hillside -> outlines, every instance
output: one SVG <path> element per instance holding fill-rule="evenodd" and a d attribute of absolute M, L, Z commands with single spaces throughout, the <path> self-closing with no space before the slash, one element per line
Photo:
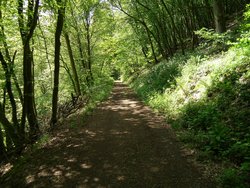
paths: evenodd
<path fill-rule="evenodd" d="M 225 40 L 224 43 L 217 43 L 221 39 L 212 32 L 208 32 L 205 34 L 215 37 L 206 44 L 199 47 L 194 51 L 186 53 L 186 55 L 177 54 L 169 60 L 166 60 L 148 69 L 144 69 L 141 74 L 133 75 L 128 81 L 134 89 L 145 102 L 157 111 L 165 115 L 167 121 L 176 129 L 180 139 L 192 148 L 196 149 L 197 155 L 197 159 L 204 162 L 208 160 L 213 161 L 216 165 L 222 171 L 218 178 L 221 184 L 226 187 L 249 187 L 250 163 L 250 78 L 250 62 L 249 36 L 248 31 L 238 39 L 236 43 L 232 45 L 228 50 L 214 52 L 215 47 L 222 50 L 221 45 L 225 46 L 230 42 Z"/>

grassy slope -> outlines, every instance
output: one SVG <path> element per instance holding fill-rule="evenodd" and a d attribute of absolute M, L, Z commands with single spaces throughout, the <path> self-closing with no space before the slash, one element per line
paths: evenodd
<path fill-rule="evenodd" d="M 191 143 L 192 147 L 199 148 L 202 159 L 210 159 L 222 161 L 226 161 L 233 166 L 227 169 L 226 168 L 220 180 L 224 186 L 243 187 L 249 186 L 248 178 L 250 174 L 250 110 L 250 56 L 249 58 L 250 50 L 248 46 L 246 47 L 235 47 L 225 52 L 211 56 L 206 56 L 201 49 L 183 56 L 178 55 L 170 60 L 162 62 L 151 69 L 146 71 L 131 82 L 133 88 L 151 107 L 165 114 L 168 121 L 175 127 L 185 133 L 180 137 L 186 142 Z"/>

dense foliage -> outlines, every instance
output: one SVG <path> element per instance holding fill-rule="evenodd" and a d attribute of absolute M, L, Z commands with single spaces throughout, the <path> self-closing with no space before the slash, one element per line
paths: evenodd
<path fill-rule="evenodd" d="M 222 184 L 229 187 L 245 187 L 249 185 L 250 158 L 249 101 L 250 75 L 249 68 L 249 22 L 250 16 L 249 5 L 242 20 L 243 11 L 249 0 L 143 0 L 22 0 L 0 0 L 0 63 L 0 160 L 21 152 L 27 144 L 36 142 L 46 129 L 54 129 L 59 123 L 60 118 L 68 116 L 78 108 L 87 107 L 106 97 L 112 86 L 113 79 L 121 78 L 130 82 L 141 97 L 152 107 L 164 113 L 173 126 L 182 130 L 181 138 L 191 143 L 201 151 L 200 158 L 211 159 L 228 162 L 230 166 L 221 177 Z"/>
<path fill-rule="evenodd" d="M 250 129 L 249 125 L 250 119 L 250 97 L 249 93 L 250 83 L 249 32 L 248 28 L 249 10 L 245 14 L 245 19 L 238 30 L 239 34 L 235 36 L 241 36 L 235 40 L 231 33 L 220 35 L 204 29 L 198 32 L 205 39 L 199 48 L 184 55 L 177 54 L 169 60 L 160 63 L 152 68 L 146 70 L 138 77 L 134 75 L 130 80 L 132 86 L 143 99 L 153 108 L 165 114 L 168 120 L 173 126 L 179 130 L 180 138 L 187 143 L 191 144 L 195 148 L 199 149 L 199 156 L 200 160 L 205 160 L 210 159 L 223 162 L 227 166 L 221 176 L 220 181 L 225 187 L 249 187 L 250 161 Z M 231 45 L 228 51 L 217 52 L 225 49 L 220 46 L 227 46 Z"/>
<path fill-rule="evenodd" d="M 109 61 L 111 53 L 108 50 L 112 48 L 107 44 L 114 32 L 112 28 L 115 26 L 114 17 L 110 5 L 106 2 L 96 0 L 92 0 L 84 2 L 76 0 L 72 1 L 63 0 L 45 1 L 33 0 L 25 1 L 4 0 L 0 2 L 0 59 L 1 63 L 0 80 L 0 160 L 19 152 L 29 143 L 35 142 L 40 136 L 44 130 L 48 129 L 48 125 L 51 124 L 51 129 L 57 126 L 58 119 L 72 113 L 74 107 L 84 106 L 88 106 L 87 103 L 99 100 L 110 91 L 112 84 L 112 78 L 109 77 L 113 70 L 112 65 Z"/>

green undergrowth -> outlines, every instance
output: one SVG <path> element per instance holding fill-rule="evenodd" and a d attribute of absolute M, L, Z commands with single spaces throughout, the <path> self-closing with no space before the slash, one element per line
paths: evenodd
<path fill-rule="evenodd" d="M 95 85 L 90 88 L 88 95 L 89 95 L 91 100 L 89 101 L 94 104 L 95 104 L 94 106 L 100 102 L 108 98 L 113 87 L 114 80 L 111 78 L 107 76 L 106 77 L 102 77 L 98 79 L 95 80 Z"/>
<path fill-rule="evenodd" d="M 113 87 L 114 81 L 112 78 L 106 77 L 107 78 L 96 80 L 96 81 L 95 85 L 90 89 L 88 95 L 90 96 L 90 100 L 88 102 L 85 106 L 85 107 L 81 109 L 81 111 L 77 113 L 72 115 L 70 119 L 69 117 L 70 127 L 72 128 L 76 128 L 80 126 L 84 125 L 85 120 L 88 116 L 88 115 L 92 114 L 93 111 L 99 103 L 107 99 L 110 95 L 111 91 Z"/>
<path fill-rule="evenodd" d="M 177 55 L 169 61 L 164 61 L 144 72 L 130 83 L 132 87 L 144 101 L 154 109 L 165 114 L 167 121 L 180 133 L 180 139 L 199 150 L 201 160 L 213 160 L 227 165 L 219 178 L 220 183 L 224 187 L 249 187 L 250 167 L 250 55 L 250 47 L 249 42 L 242 42 L 240 38 L 237 43 L 226 52 L 222 52 L 211 55 L 204 53 L 204 48 L 184 55 Z"/>
<path fill-rule="evenodd" d="M 64 120 L 64 121 L 60 123 L 58 128 L 63 128 L 64 125 L 68 124 L 67 128 L 75 129 L 76 128 L 84 125 L 85 120 L 87 116 L 91 114 L 98 104 L 102 101 L 107 99 L 110 94 L 111 90 L 112 90 L 114 81 L 110 77 L 106 76 L 107 77 L 98 78 L 96 79 L 94 84 L 89 91 L 88 95 L 90 96 L 90 99 L 86 105 L 78 112 L 65 119 Z M 4 181 L 9 178 L 13 174 L 21 172 L 25 167 L 29 161 L 32 156 L 32 153 L 37 153 L 42 148 L 48 144 L 53 137 L 53 135 L 49 132 L 44 132 L 43 134 L 37 142 L 32 145 L 28 146 L 25 151 L 22 155 L 15 159 L 10 159 L 9 163 L 10 163 L 14 166 L 7 173 L 0 178 L 0 185 L 2 180 L 3 181 Z"/>

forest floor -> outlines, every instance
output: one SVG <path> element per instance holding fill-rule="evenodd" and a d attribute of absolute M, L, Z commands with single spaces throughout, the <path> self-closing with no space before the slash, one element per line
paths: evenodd
<path fill-rule="evenodd" d="M 109 99 L 99 105 L 90 116 L 88 116 L 86 121 L 79 115 L 73 116 L 66 120 L 60 128 L 54 132 L 52 138 L 44 147 L 33 152 L 26 159 L 18 168 L 14 168 L 4 176 L 0 182 L 1 187 L 81 187 L 86 188 L 90 187 L 101 188 L 112 187 L 116 188 L 120 187 L 133 188 L 181 188 L 216 187 L 214 183 L 209 179 L 202 176 L 202 168 L 193 162 L 191 154 L 183 148 L 180 142 L 176 139 L 174 134 L 170 127 L 165 123 L 164 118 L 156 114 L 137 99 L 136 95 L 125 85 L 117 81 Z"/>

